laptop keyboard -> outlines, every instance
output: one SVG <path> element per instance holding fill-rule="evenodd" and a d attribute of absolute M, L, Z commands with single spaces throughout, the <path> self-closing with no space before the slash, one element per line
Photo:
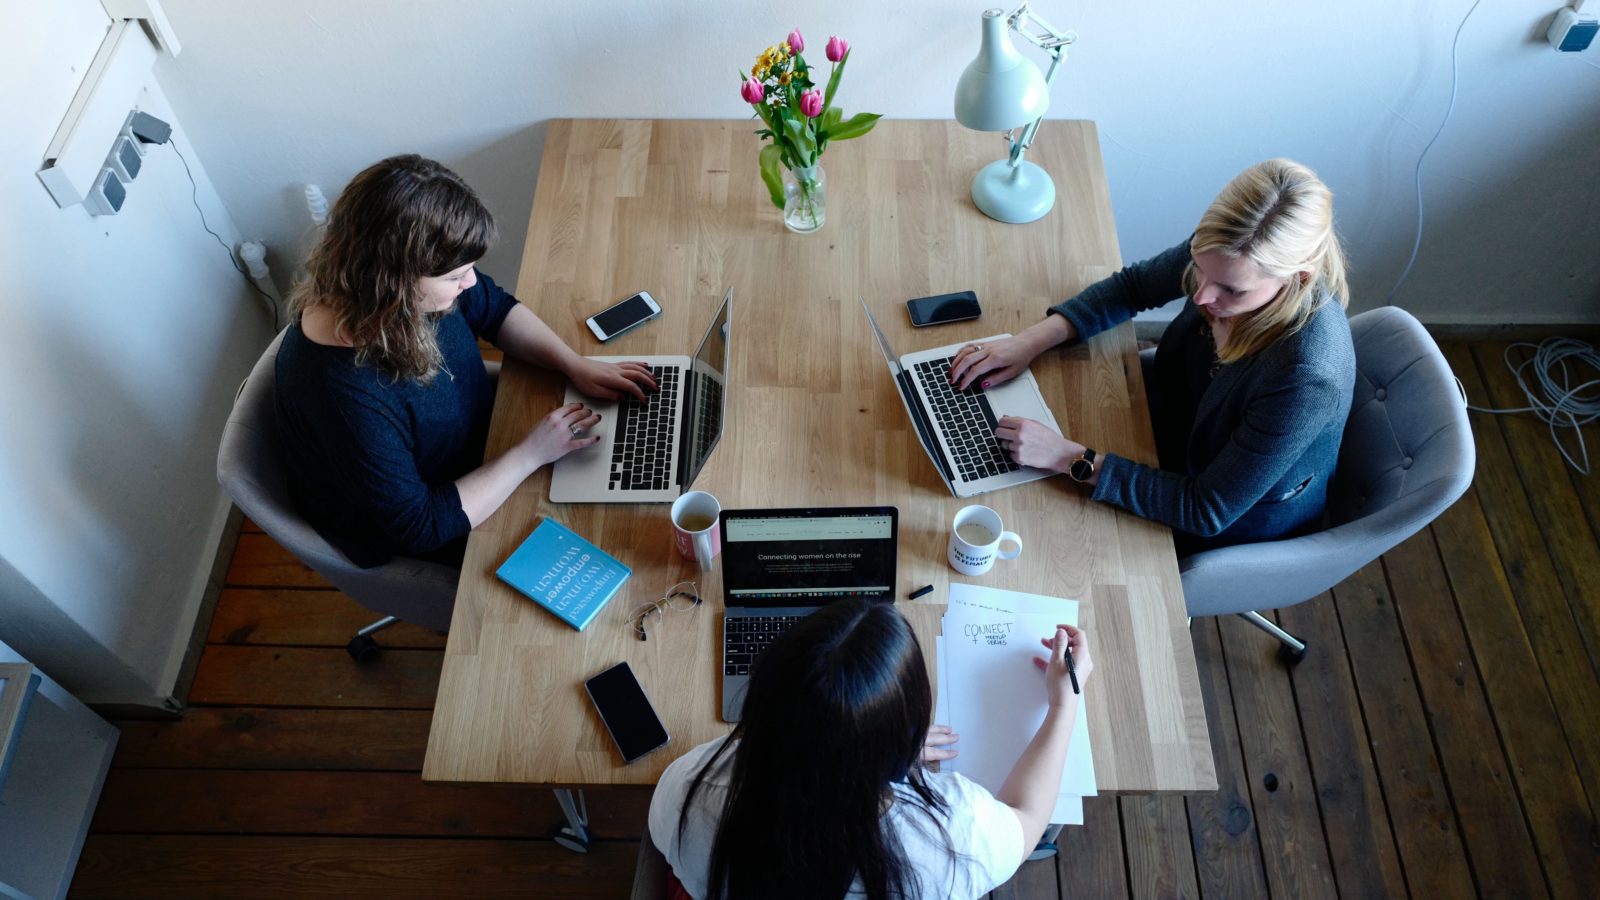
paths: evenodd
<path fill-rule="evenodd" d="M 726 675 L 748 675 L 755 657 L 780 635 L 788 630 L 803 617 L 799 616 L 739 616 L 724 618 L 724 662 Z"/>
<path fill-rule="evenodd" d="M 673 472 L 673 451 L 677 437 L 674 413 L 682 368 L 674 366 L 650 366 L 660 390 L 643 404 L 631 399 L 620 401 L 608 485 L 609 490 L 661 490 L 670 486 Z"/>
<path fill-rule="evenodd" d="M 930 410 L 951 448 L 954 463 L 963 481 L 971 481 L 1019 470 L 1020 466 L 1013 461 L 994 436 L 997 419 L 984 391 L 975 385 L 964 392 L 956 389 L 948 380 L 952 357 L 916 363 L 912 369 L 931 401 Z"/>

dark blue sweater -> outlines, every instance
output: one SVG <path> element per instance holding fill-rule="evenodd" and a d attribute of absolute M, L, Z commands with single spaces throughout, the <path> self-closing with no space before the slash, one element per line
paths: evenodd
<path fill-rule="evenodd" d="M 1205 318 L 1191 300 L 1167 327 L 1157 348 L 1151 412 L 1162 466 L 1159 470 L 1108 452 L 1099 464 L 1100 477 L 1092 496 L 1189 534 L 1178 539 L 1180 553 L 1236 543 L 1277 538 L 1314 530 L 1322 516 L 1354 390 L 1355 364 L 1351 332 L 1342 306 L 1329 298 L 1304 327 L 1249 357 L 1209 373 L 1214 347 L 1204 331 Z M 1125 268 L 1050 310 L 1070 320 L 1084 339 L 1183 295 L 1182 277 L 1190 259 L 1188 240 L 1152 258 Z"/>
<path fill-rule="evenodd" d="M 445 368 L 427 385 L 393 378 L 373 368 L 356 365 L 353 349 L 316 344 L 305 336 L 298 320 L 287 328 L 276 362 L 276 404 L 281 453 L 295 502 L 309 522 L 356 565 L 371 568 L 399 555 L 458 562 L 470 524 L 453 481 L 482 464 L 494 393 L 477 344 L 478 336 L 492 342 L 516 300 L 479 272 L 477 284 L 459 297 L 456 308 L 436 319 L 437 337 Z"/>

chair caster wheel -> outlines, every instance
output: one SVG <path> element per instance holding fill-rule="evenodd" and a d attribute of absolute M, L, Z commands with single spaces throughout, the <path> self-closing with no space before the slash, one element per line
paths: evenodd
<path fill-rule="evenodd" d="M 574 853 L 588 853 L 592 842 L 587 839 L 578 837 L 569 826 L 562 825 L 553 830 L 552 838 L 555 843 Z"/>
<path fill-rule="evenodd" d="M 347 652 L 356 663 L 367 663 L 376 658 L 381 648 L 371 636 L 365 635 L 357 635 L 348 642 L 346 648 Z"/>
<path fill-rule="evenodd" d="M 1291 667 L 1297 666 L 1305 657 L 1307 652 L 1307 647 L 1303 646 L 1297 649 L 1287 644 L 1280 644 L 1278 650 L 1278 659 L 1285 665 Z"/>

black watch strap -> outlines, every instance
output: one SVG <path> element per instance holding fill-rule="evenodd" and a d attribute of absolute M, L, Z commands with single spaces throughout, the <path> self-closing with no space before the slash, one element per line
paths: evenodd
<path fill-rule="evenodd" d="M 1097 455 L 1093 449 L 1085 447 L 1084 453 L 1070 464 L 1068 474 L 1074 480 L 1080 482 L 1086 482 L 1093 477 L 1096 468 L 1095 463 Z"/>

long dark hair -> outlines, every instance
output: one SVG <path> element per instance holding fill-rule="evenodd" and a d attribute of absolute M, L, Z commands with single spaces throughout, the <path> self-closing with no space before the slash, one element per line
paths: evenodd
<path fill-rule="evenodd" d="M 337 333 L 351 341 L 358 364 L 375 366 L 390 376 L 429 383 L 443 365 L 434 326 L 423 306 L 418 284 L 420 278 L 440 276 L 482 257 L 495 238 L 495 226 L 491 215 L 461 176 L 436 161 L 413 154 L 387 158 L 358 173 L 333 204 L 326 228 L 307 263 L 308 278 L 296 286 L 290 308 L 299 314 L 314 306 L 327 306 L 333 313 Z"/>
<path fill-rule="evenodd" d="M 941 821 L 949 806 L 927 786 L 919 756 L 931 718 L 932 697 L 922 652 L 911 626 L 891 604 L 855 601 L 833 603 L 806 618 L 762 652 L 752 671 L 742 721 L 692 781 L 679 822 L 681 837 L 695 796 L 707 774 L 734 744 L 731 780 L 709 859 L 708 898 L 842 898 L 858 878 L 869 900 L 918 894 L 917 878 L 895 833 L 883 825 L 887 802 L 910 802 L 928 816 L 933 831 L 950 843 Z M 891 793 L 896 782 L 909 786 L 911 797 Z"/>

